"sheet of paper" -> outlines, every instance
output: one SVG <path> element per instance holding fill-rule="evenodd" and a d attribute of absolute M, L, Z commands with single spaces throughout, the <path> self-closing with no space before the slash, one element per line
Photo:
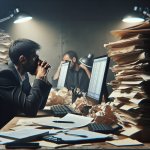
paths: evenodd
<path fill-rule="evenodd" d="M 50 110 L 50 106 L 46 106 L 45 105 L 44 110 Z"/>
<path fill-rule="evenodd" d="M 136 106 L 126 105 L 122 105 L 124 106 L 120 107 L 120 109 L 125 110 L 126 110 L 126 111 L 131 109 L 135 107 L 138 107 Z"/>
<path fill-rule="evenodd" d="M 15 141 L 13 140 L 1 137 L 0 138 L 0 145 L 3 144 L 9 143 Z"/>
<path fill-rule="evenodd" d="M 142 83 L 144 81 L 140 80 L 142 81 L 122 81 L 121 84 L 132 85 L 130 84 L 134 85 L 138 85 Z"/>
<path fill-rule="evenodd" d="M 82 116 L 73 114 L 68 114 L 62 118 L 54 117 L 50 117 L 49 119 L 45 120 L 36 120 L 33 122 L 39 125 L 46 126 L 47 126 L 59 128 L 65 129 L 69 129 L 74 128 L 86 126 L 88 124 L 94 119 L 90 117 L 88 117 Z M 74 122 L 72 123 L 58 123 L 53 121 L 65 121 Z"/>
<path fill-rule="evenodd" d="M 106 141 L 107 143 L 117 146 L 133 146 L 142 145 L 144 144 L 136 140 L 134 140 L 130 138 L 124 138 L 126 139 L 116 140 L 110 141 Z"/>
<path fill-rule="evenodd" d="M 113 42 L 109 42 L 108 44 L 104 44 L 105 49 L 106 48 L 117 47 L 127 47 L 132 45 L 136 45 L 136 43 L 139 43 L 143 40 L 139 38 L 139 35 L 129 38 L 125 39 L 123 39 Z M 134 44 L 131 44 L 132 43 Z"/>
<path fill-rule="evenodd" d="M 129 101 L 133 103 L 138 105 L 139 103 L 145 100 L 146 99 L 130 99 Z"/>
<path fill-rule="evenodd" d="M 22 129 L 35 129 L 40 127 L 42 126 L 17 126 L 9 129 L 16 131 Z"/>
<path fill-rule="evenodd" d="M 41 117 L 37 118 L 29 118 L 23 119 L 19 119 L 16 125 L 26 126 L 27 124 L 27 126 L 35 124 L 33 123 L 37 121 L 38 122 L 43 122 L 44 120 L 44 122 L 48 120 L 53 118 L 53 117 Z M 54 117 L 54 119 L 55 118 L 57 117 Z"/>
<path fill-rule="evenodd" d="M 58 144 L 48 141 L 50 142 L 44 141 L 39 141 L 40 146 L 45 147 L 57 148 L 60 147 L 68 146 L 68 144 Z"/>
<path fill-rule="evenodd" d="M 130 136 L 142 130 L 142 129 L 139 128 L 135 126 L 131 126 L 133 127 L 125 128 L 124 129 L 126 130 L 120 133 L 121 135 Z"/>
<path fill-rule="evenodd" d="M 138 92 L 137 91 L 133 91 L 130 93 L 125 93 L 127 92 L 122 93 L 121 90 L 117 90 L 113 91 L 110 95 L 109 98 L 114 97 L 115 98 L 120 97 L 133 98 Z"/>
<path fill-rule="evenodd" d="M 111 31 L 111 33 L 113 36 L 120 37 L 129 37 L 139 34 L 146 34 L 150 33 L 150 29 L 137 29 L 133 30 L 129 29 L 125 29 L 121 30 L 115 30 Z"/>

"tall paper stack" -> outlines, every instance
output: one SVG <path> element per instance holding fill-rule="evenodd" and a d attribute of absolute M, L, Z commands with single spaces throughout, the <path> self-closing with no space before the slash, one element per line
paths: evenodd
<path fill-rule="evenodd" d="M 2 30 L 0 30 L 0 64 L 3 63 L 7 63 L 9 58 L 8 51 L 9 53 L 9 47 L 12 41 L 10 36 Z"/>
<path fill-rule="evenodd" d="M 116 64 L 110 69 L 114 72 L 115 76 L 115 80 L 111 81 L 110 85 L 111 84 L 113 91 L 110 95 L 114 100 L 114 103 L 117 108 L 117 111 L 122 115 L 123 121 L 133 126 L 141 128 L 140 134 L 141 138 L 139 136 L 135 137 L 143 141 L 150 141 L 150 138 L 147 139 L 146 134 L 150 126 L 150 23 L 148 21 L 144 22 L 144 23 L 124 29 L 111 31 L 112 35 L 119 37 L 119 41 L 108 43 L 103 46 L 108 49 L 108 55 Z M 149 132 L 150 134 L 150 129 Z"/>

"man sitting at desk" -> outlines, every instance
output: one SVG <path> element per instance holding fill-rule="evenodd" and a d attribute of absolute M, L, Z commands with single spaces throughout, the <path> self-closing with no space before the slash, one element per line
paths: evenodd
<path fill-rule="evenodd" d="M 60 72 L 61 67 L 61 63 L 65 62 L 66 61 L 70 61 L 70 68 L 69 68 L 65 83 L 65 87 L 70 90 L 75 88 L 79 88 L 81 91 L 86 92 L 87 92 L 90 78 L 91 74 L 91 73 L 87 67 L 85 65 L 81 64 L 79 65 L 78 61 L 78 57 L 76 53 L 77 52 L 71 51 L 67 51 L 63 56 L 63 60 L 60 64 L 60 65 L 57 70 L 53 77 L 53 80 L 54 82 L 58 80 Z"/>
<path fill-rule="evenodd" d="M 50 66 L 46 61 L 42 61 L 40 60 L 38 55 L 37 54 L 37 50 L 40 49 L 40 45 L 33 41 L 28 39 L 21 39 L 14 41 L 11 45 L 9 49 L 9 56 L 13 64 L 14 65 L 6 64 L 1 64 L 0 67 L 0 128 L 2 127 L 9 121 L 18 113 L 24 113 L 29 116 L 34 116 L 37 114 L 38 110 L 43 108 L 45 106 L 51 87 L 51 85 L 46 78 L 48 69 Z M 26 77 L 27 77 L 27 73 L 28 71 L 31 75 L 35 75 L 35 79 L 32 87 L 30 86 L 29 81 Z"/>

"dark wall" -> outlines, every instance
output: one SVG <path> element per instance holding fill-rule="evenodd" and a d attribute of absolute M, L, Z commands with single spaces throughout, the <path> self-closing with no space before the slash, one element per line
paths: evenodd
<path fill-rule="evenodd" d="M 42 47 L 40 54 L 43 59 L 46 59 L 53 67 L 50 73 L 49 79 L 53 75 L 57 68 L 64 52 L 71 49 L 76 51 L 80 57 L 87 55 L 88 53 L 92 53 L 96 56 L 107 54 L 107 50 L 102 46 L 106 43 L 117 40 L 109 32 L 114 29 L 119 29 L 129 25 L 121 23 L 121 19 L 128 13 L 132 10 L 135 5 L 145 6 L 149 6 L 149 0 L 85 0 L 10 0 L 0 0 L 0 19 L 8 15 L 17 7 L 33 16 L 33 20 L 27 23 L 19 24 L 13 24 L 11 19 L 3 23 L 0 23 L 0 27 L 10 34 L 13 39 L 22 38 L 29 38 L 36 41 L 40 43 Z M 108 80 L 113 80 L 113 74 L 109 70 Z"/>

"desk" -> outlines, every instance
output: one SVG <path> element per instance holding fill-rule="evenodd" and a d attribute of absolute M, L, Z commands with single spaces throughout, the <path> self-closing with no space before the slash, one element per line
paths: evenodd
<path fill-rule="evenodd" d="M 144 146 L 132 146 L 120 147 L 114 146 L 105 142 L 93 142 L 95 143 L 91 142 L 93 143 L 82 144 L 78 144 L 70 145 L 63 147 L 60 148 L 63 149 L 150 149 L 150 143 L 144 143 Z M 8 131 L 10 128 L 15 127 L 18 120 L 24 118 L 28 118 L 24 116 L 17 116 L 15 117 L 7 124 L 0 130 L 4 131 Z M 49 112 L 45 110 L 41 111 L 39 111 L 37 117 L 50 116 Z M 4 149 L 5 147 L 1 145 L 0 144 L 0 149 Z M 46 149 L 45 147 L 40 148 L 42 149 Z M 87 127 L 84 127 L 84 129 L 87 129 Z M 123 136 L 120 136 L 120 138 L 123 138 Z M 50 148 L 46 148 L 48 149 Z M 57 149 L 59 149 L 58 147 Z"/>

